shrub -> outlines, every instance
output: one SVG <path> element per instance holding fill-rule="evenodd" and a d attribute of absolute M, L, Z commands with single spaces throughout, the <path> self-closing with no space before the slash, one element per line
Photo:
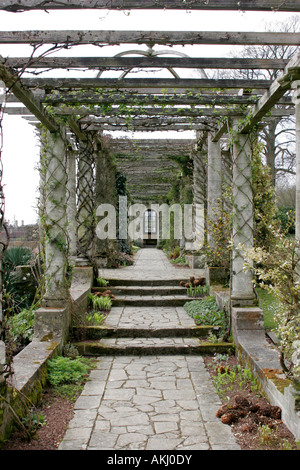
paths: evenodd
<path fill-rule="evenodd" d="M 80 383 L 87 377 L 90 369 L 90 362 L 82 357 L 74 358 L 68 357 L 59 356 L 49 361 L 48 362 L 48 380 L 50 384 L 55 386 L 63 384 Z"/>
<path fill-rule="evenodd" d="M 48 364 L 48 381 L 54 388 L 55 393 L 59 396 L 66 398 L 70 401 L 74 401 L 82 390 L 90 370 L 93 366 L 93 361 L 79 356 L 73 357 L 67 357 L 59 356 L 47 362 Z"/>
<path fill-rule="evenodd" d="M 14 343 L 17 347 L 20 346 L 25 345 L 32 341 L 33 336 L 34 332 L 34 328 L 35 312 L 29 309 L 23 309 L 20 313 L 13 316 L 9 318 L 8 322 L 10 330 L 10 334 Z"/>
<path fill-rule="evenodd" d="M 12 248 L 8 248 L 4 255 L 4 258 L 5 272 L 8 273 L 13 270 L 18 266 L 26 265 L 31 261 L 32 257 L 32 253 L 30 249 L 26 247 L 10 247 Z"/>
<path fill-rule="evenodd" d="M 30 263 L 32 259 L 32 253 L 30 249 L 25 247 L 11 247 L 4 254 L 3 263 L 4 267 L 3 286 L 3 301 L 6 310 L 12 313 L 19 313 L 23 308 L 30 308 L 35 293 L 28 288 L 28 283 L 24 281 L 19 273 L 16 272 L 16 267 L 26 265 Z"/>

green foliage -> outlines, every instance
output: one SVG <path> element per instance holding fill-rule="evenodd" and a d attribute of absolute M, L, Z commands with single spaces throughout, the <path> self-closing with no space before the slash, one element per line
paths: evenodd
<path fill-rule="evenodd" d="M 98 326 L 103 323 L 104 319 L 105 319 L 105 315 L 104 315 L 99 312 L 91 312 L 86 315 L 86 321 L 88 325 L 93 326 Z"/>
<path fill-rule="evenodd" d="M 300 243 L 295 239 L 289 237 L 276 226 L 273 226 L 272 231 L 274 242 L 271 249 L 258 247 L 244 250 L 245 262 L 245 269 L 252 269 L 260 287 L 264 289 L 276 298 L 281 308 L 274 310 L 274 322 L 276 326 L 276 335 L 280 338 L 281 364 L 282 368 L 290 375 L 300 381 L 300 355 L 296 352 L 300 350 L 300 293 L 299 274 L 300 258 Z M 290 366 L 285 365 L 290 362 Z"/>
<path fill-rule="evenodd" d="M 69 384 L 74 384 L 82 382 L 83 380 L 87 378 L 90 368 L 90 361 L 84 358 L 80 357 L 75 358 L 59 356 L 49 361 L 48 362 L 48 380 L 51 385 L 55 386 L 68 383 Z"/>
<path fill-rule="evenodd" d="M 24 281 L 21 274 L 16 272 L 16 267 L 27 265 L 32 261 L 32 253 L 30 249 L 25 247 L 13 247 L 8 249 L 4 254 L 3 262 L 4 266 L 3 287 L 3 299 L 4 309 L 11 314 L 20 312 L 24 308 L 30 308 L 34 298 L 34 291 L 28 288 L 28 283 Z"/>
<path fill-rule="evenodd" d="M 295 209 L 291 207 L 278 207 L 278 211 L 276 217 L 280 224 L 282 229 L 285 233 L 294 235 L 295 233 Z"/>
<path fill-rule="evenodd" d="M 26 247 L 10 247 L 12 248 L 8 248 L 4 255 L 4 260 L 3 258 L 5 268 L 5 272 L 8 273 L 15 269 L 17 267 L 15 266 L 20 266 L 28 264 L 31 261 L 32 257 L 32 253 L 30 249 Z"/>
<path fill-rule="evenodd" d="M 253 375 L 252 371 L 248 368 L 243 367 L 239 364 L 230 367 L 228 363 L 228 356 L 226 355 L 216 354 L 212 362 L 212 366 L 216 373 L 212 378 L 212 380 L 216 388 L 218 394 L 221 396 L 225 395 L 227 391 L 232 391 L 237 384 L 241 390 L 248 385 L 249 385 L 252 392 L 255 393 L 258 391 L 258 383 L 257 378 Z"/>
<path fill-rule="evenodd" d="M 209 294 L 209 286 L 205 285 L 207 286 L 196 286 L 194 287 L 190 286 L 187 290 L 187 295 L 191 297 L 202 297 Z"/>
<path fill-rule="evenodd" d="M 91 301 L 92 305 L 95 310 L 102 310 L 107 311 L 111 309 L 112 303 L 110 297 L 99 296 L 91 294 L 89 294 L 89 300 Z"/>
<path fill-rule="evenodd" d="M 269 169 L 267 166 L 263 165 L 260 154 L 263 149 L 262 143 L 254 146 L 252 154 L 252 183 L 253 193 L 254 215 L 254 234 L 255 232 L 254 242 L 256 246 L 272 247 L 274 240 L 273 233 L 271 227 L 273 226 L 277 216 L 277 208 L 275 198 L 275 190 L 273 186 Z"/>
<path fill-rule="evenodd" d="M 171 264 L 175 264 L 180 266 L 184 266 L 188 264 L 187 263 L 185 255 L 181 255 L 177 257 L 178 258 L 172 259 L 170 260 Z"/>
<path fill-rule="evenodd" d="M 230 243 L 232 230 L 232 215 L 225 207 L 222 201 L 217 201 L 217 206 L 212 208 L 213 216 L 211 219 L 207 218 L 207 230 L 209 234 L 210 243 L 206 242 L 202 251 L 205 255 L 208 266 L 213 267 L 223 267 L 228 269 L 230 265 L 231 249 Z M 227 197 L 231 199 L 231 194 L 228 187 L 227 193 Z"/>
<path fill-rule="evenodd" d="M 97 286 L 102 287 L 106 287 L 109 283 L 110 282 L 102 278 L 98 278 L 96 280 L 97 282 Z"/>
<path fill-rule="evenodd" d="M 35 312 L 30 309 L 23 309 L 21 312 L 12 316 L 8 319 L 8 323 L 10 331 L 10 334 L 15 345 L 18 346 L 25 345 L 32 341 L 33 336 L 34 332 Z"/>
<path fill-rule="evenodd" d="M 276 330 L 276 324 L 275 319 L 276 313 L 281 307 L 281 306 L 277 298 L 272 294 L 266 290 L 259 287 L 257 287 L 256 292 L 259 300 L 259 304 L 262 309 L 264 313 L 264 325 L 266 330 Z"/>
<path fill-rule="evenodd" d="M 21 419 L 21 423 L 20 424 L 22 425 L 23 429 L 26 433 L 27 438 L 29 441 L 36 438 L 36 435 L 39 428 L 45 425 L 46 425 L 46 420 L 43 414 L 38 412 L 33 408 Z"/>
<path fill-rule="evenodd" d="M 224 325 L 224 312 L 220 311 L 214 296 L 208 296 L 201 300 L 195 300 L 185 303 L 184 307 L 187 313 L 193 318 L 194 318 L 197 324 L 201 325 L 220 326 Z"/>

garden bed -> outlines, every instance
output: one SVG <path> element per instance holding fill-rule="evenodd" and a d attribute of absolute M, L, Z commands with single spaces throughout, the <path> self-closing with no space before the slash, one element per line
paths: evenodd
<path fill-rule="evenodd" d="M 239 367 L 237 357 L 232 355 L 223 360 L 221 356 L 213 358 L 209 356 L 204 357 L 205 364 L 213 380 L 217 386 L 217 389 L 222 405 L 217 412 L 217 416 L 224 422 L 228 422 L 242 450 L 299 450 L 299 447 L 293 435 L 288 429 L 282 421 L 280 415 L 280 409 L 270 406 L 269 401 L 259 393 L 256 383 L 249 370 L 245 369 L 243 373 L 239 373 Z M 224 411 L 229 413 L 225 415 Z"/>

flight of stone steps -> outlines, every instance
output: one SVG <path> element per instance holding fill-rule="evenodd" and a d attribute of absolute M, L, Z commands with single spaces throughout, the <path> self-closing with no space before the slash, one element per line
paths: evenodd
<path fill-rule="evenodd" d="M 186 312 L 183 305 L 194 298 L 187 296 L 187 288 L 179 286 L 180 279 L 157 280 L 126 279 L 121 281 L 110 279 L 108 288 L 115 297 L 112 308 L 105 320 L 100 326 L 79 327 L 73 329 L 73 343 L 82 355 L 169 355 L 178 354 L 182 355 L 223 353 L 228 352 L 232 345 L 225 343 L 213 344 L 207 340 L 208 333 L 215 327 L 203 326 L 197 326 L 194 321 Z M 101 290 L 101 288 L 94 288 L 94 291 Z"/>

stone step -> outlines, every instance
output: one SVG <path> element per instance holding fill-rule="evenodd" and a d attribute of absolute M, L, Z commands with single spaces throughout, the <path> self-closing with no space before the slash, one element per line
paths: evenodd
<path fill-rule="evenodd" d="M 122 355 L 137 355 L 141 356 L 150 355 L 202 355 L 219 353 L 220 354 L 226 354 L 233 350 L 233 344 L 229 343 L 211 343 L 207 341 L 202 341 L 197 338 L 110 338 L 104 338 L 97 341 L 82 341 L 73 343 L 77 348 L 80 354 L 87 356 Z"/>
<path fill-rule="evenodd" d="M 74 338 L 88 340 L 98 340 L 104 338 L 173 338 L 192 338 L 207 337 L 210 332 L 216 333 L 219 329 L 219 327 L 213 326 L 204 326 L 184 327 L 179 326 L 175 328 L 171 327 L 148 328 L 144 328 L 140 326 L 134 327 L 128 327 L 124 328 L 120 327 L 111 327 L 105 325 L 101 326 L 87 326 L 73 327 L 72 332 L 72 337 Z"/>
<path fill-rule="evenodd" d="M 142 279 L 134 278 L 130 279 L 130 278 L 125 279 L 119 278 L 105 278 L 109 283 L 107 288 L 114 286 L 150 286 L 154 287 L 161 286 L 179 286 L 180 281 L 190 282 L 188 277 L 181 277 L 179 276 L 175 278 L 159 279 Z"/>
<path fill-rule="evenodd" d="M 92 288 L 92 292 L 103 292 L 109 289 L 113 295 L 117 296 L 122 295 L 141 295 L 145 296 L 150 295 L 156 295 L 156 296 L 160 295 L 164 296 L 169 295 L 186 295 L 187 290 L 185 287 L 177 286 L 145 286 L 133 285 L 128 286 L 116 285 L 117 286 L 105 287 L 96 287 Z"/>
<path fill-rule="evenodd" d="M 118 297 L 115 299 L 113 299 L 113 306 L 118 307 L 122 306 L 143 307 L 166 307 L 170 306 L 174 307 L 178 306 L 182 306 L 188 301 L 193 300 L 192 298 L 185 295 L 167 296 L 144 295 L 142 296 L 131 296 L 127 295 L 129 296 Z"/>

